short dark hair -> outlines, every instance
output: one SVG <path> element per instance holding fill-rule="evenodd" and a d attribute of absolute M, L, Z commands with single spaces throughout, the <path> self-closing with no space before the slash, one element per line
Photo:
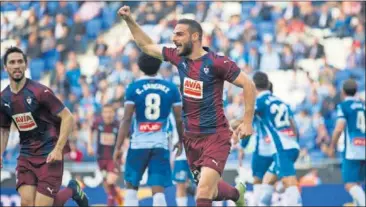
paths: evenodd
<path fill-rule="evenodd" d="M 25 54 L 20 48 L 16 47 L 11 47 L 7 49 L 3 57 L 4 61 L 4 66 L 6 66 L 8 58 L 8 56 L 12 53 L 21 53 L 26 64 L 27 64 L 27 58 Z"/>
<path fill-rule="evenodd" d="M 103 105 L 103 109 L 106 108 L 113 108 L 113 107 L 112 103 L 107 103 Z"/>
<path fill-rule="evenodd" d="M 346 80 L 343 84 L 343 89 L 344 93 L 348 96 L 354 96 L 357 92 L 357 83 L 356 81 L 352 79 L 350 79 Z"/>
<path fill-rule="evenodd" d="M 202 41 L 203 34 L 203 30 L 201 26 L 197 21 L 190 19 L 181 19 L 176 23 L 179 24 L 185 24 L 189 26 L 189 29 L 191 34 L 197 32 L 199 33 L 199 40 Z"/>
<path fill-rule="evenodd" d="M 147 75 L 155 75 L 158 71 L 162 62 L 161 60 L 154 57 L 150 56 L 145 53 L 142 52 L 139 57 L 138 60 L 138 65 L 141 71 L 142 71 Z"/>
<path fill-rule="evenodd" d="M 253 80 L 257 89 L 265 90 L 269 88 L 269 82 L 267 74 L 263 72 L 258 71 L 258 72 L 255 73 L 253 77 Z"/>
<path fill-rule="evenodd" d="M 273 92 L 273 85 L 271 81 L 267 82 L 269 83 L 268 89 L 272 94 Z"/>

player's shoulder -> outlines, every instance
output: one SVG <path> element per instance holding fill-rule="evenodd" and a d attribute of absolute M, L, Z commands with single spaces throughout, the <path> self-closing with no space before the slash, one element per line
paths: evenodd
<path fill-rule="evenodd" d="M 53 93 L 53 91 L 48 87 L 47 86 L 40 83 L 36 81 L 29 79 L 28 80 L 27 89 L 30 90 L 35 93 L 39 93 L 46 92 L 46 93 L 48 92 Z"/>
<path fill-rule="evenodd" d="M 3 89 L 0 93 L 0 97 L 3 98 L 10 97 L 11 95 L 10 85 L 7 86 L 7 87 Z"/>

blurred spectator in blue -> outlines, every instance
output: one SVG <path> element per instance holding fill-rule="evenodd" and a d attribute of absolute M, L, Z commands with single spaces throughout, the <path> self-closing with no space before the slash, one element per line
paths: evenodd
<path fill-rule="evenodd" d="M 5 15 L 1 15 L 1 20 L 2 18 L 1 25 L 1 41 L 8 39 L 10 39 L 12 35 L 11 32 L 13 31 L 14 25 L 13 23 L 9 21 L 9 20 Z"/>
<path fill-rule="evenodd" d="M 336 19 L 334 24 L 332 28 L 332 32 L 334 32 L 337 37 L 345 37 L 350 35 L 350 18 L 346 16 L 344 12 L 341 9 L 338 18 Z"/>
<path fill-rule="evenodd" d="M 272 19 L 272 9 L 273 9 L 272 5 L 271 5 L 267 2 L 257 2 L 257 4 L 260 8 L 259 12 L 259 16 L 262 21 L 271 21 Z"/>
<path fill-rule="evenodd" d="M 283 70 L 292 70 L 294 69 L 295 59 L 294 54 L 293 54 L 291 46 L 287 44 L 285 44 L 283 48 L 283 51 L 281 55 L 281 67 L 279 67 Z"/>
<path fill-rule="evenodd" d="M 264 50 L 261 56 L 260 65 L 260 70 L 264 72 L 268 72 L 278 70 L 280 67 L 280 58 L 278 52 L 273 49 L 272 44 L 269 39 L 268 41 L 264 43 Z"/>
<path fill-rule="evenodd" d="M 290 20 L 290 19 L 299 17 L 300 15 L 300 9 L 298 5 L 298 2 L 292 1 L 291 0 L 284 10 L 283 15 L 283 16 L 286 20 Z"/>
<path fill-rule="evenodd" d="M 73 12 L 72 9 L 68 3 L 68 1 L 59 1 L 59 6 L 58 4 L 57 12 L 55 13 L 60 14 L 61 14 L 66 17 L 71 17 L 73 16 Z"/>
<path fill-rule="evenodd" d="M 68 53 L 73 47 L 73 38 L 69 31 L 69 28 L 65 26 L 64 26 L 62 30 L 61 31 L 61 36 L 56 41 L 56 49 L 60 54 L 60 59 L 61 61 L 65 61 Z"/>
<path fill-rule="evenodd" d="M 304 57 L 306 52 L 306 47 L 304 43 L 297 37 L 296 39 L 295 37 L 295 41 L 292 45 L 292 49 L 294 53 L 295 57 L 296 60 L 300 59 Z"/>
<path fill-rule="evenodd" d="M 128 85 L 134 78 L 132 72 L 125 69 L 123 65 L 120 61 L 119 61 L 115 63 L 115 67 L 111 74 L 107 77 L 108 82 L 111 86 L 115 86 L 119 84 Z"/>
<path fill-rule="evenodd" d="M 354 32 L 353 37 L 354 41 L 358 41 L 359 42 L 363 45 L 365 44 L 365 29 L 363 24 L 359 23 L 358 23 L 355 29 L 355 34 Z"/>
<path fill-rule="evenodd" d="M 41 31 L 44 30 L 48 30 L 50 29 L 55 30 L 53 33 L 57 31 L 55 29 L 53 24 L 52 17 L 47 14 L 46 14 L 40 19 L 39 26 Z"/>
<path fill-rule="evenodd" d="M 81 77 L 81 71 L 80 66 L 77 60 L 76 53 L 73 51 L 72 51 L 68 53 L 67 68 L 66 76 L 68 81 L 70 84 L 71 88 L 71 92 L 79 96 L 81 95 L 81 86 L 79 81 Z"/>
<path fill-rule="evenodd" d="M 316 125 L 313 124 L 312 118 L 307 109 L 303 109 L 299 113 L 295 115 L 295 120 L 298 126 L 302 126 L 300 127 L 299 128 L 299 140 L 300 148 L 305 148 L 309 150 L 315 148 L 315 139 L 317 135 Z"/>
<path fill-rule="evenodd" d="M 231 59 L 239 65 L 245 63 L 245 57 L 244 44 L 239 41 L 235 41 L 233 44 L 232 50 L 230 51 L 229 56 Z"/>
<path fill-rule="evenodd" d="M 70 83 L 67 78 L 66 75 L 66 70 L 65 65 L 61 62 L 57 62 L 56 65 L 55 70 L 53 70 L 51 71 L 50 82 L 50 86 L 52 90 L 56 91 L 60 94 L 64 95 L 64 97 L 68 97 L 68 95 L 70 92 Z"/>
<path fill-rule="evenodd" d="M 38 20 L 35 14 L 34 10 L 30 10 L 29 14 L 29 18 L 28 16 L 27 21 L 22 33 L 22 37 L 27 38 L 28 38 L 29 34 L 34 33 L 32 32 L 37 32 L 39 31 Z"/>
<path fill-rule="evenodd" d="M 311 27 L 316 27 L 317 25 L 317 21 L 319 17 L 318 16 L 316 13 L 315 9 L 314 8 L 310 3 L 308 6 L 304 7 L 303 19 L 305 24 Z"/>
<path fill-rule="evenodd" d="M 99 57 L 104 56 L 106 56 L 106 53 L 108 49 L 108 45 L 105 42 L 102 36 L 98 36 L 98 37 L 95 44 L 94 49 L 94 54 Z"/>
<path fill-rule="evenodd" d="M 324 47 L 322 44 L 320 44 L 318 39 L 316 37 L 313 41 L 313 43 L 308 49 L 306 54 L 306 58 L 314 59 L 318 59 L 323 57 L 325 56 Z"/>
<path fill-rule="evenodd" d="M 330 27 L 331 24 L 333 20 L 332 21 L 332 17 L 330 13 L 328 5 L 326 3 L 321 6 L 321 8 L 320 13 L 319 13 L 317 21 L 317 27 L 322 28 L 322 29 Z"/>
<path fill-rule="evenodd" d="M 55 37 L 57 40 L 62 38 L 64 33 L 64 30 L 67 29 L 67 25 L 65 21 L 65 16 L 61 14 L 57 14 L 56 17 L 56 23 L 54 28 L 55 30 L 54 35 L 55 33 Z"/>
<path fill-rule="evenodd" d="M 283 18 L 279 18 L 276 23 L 276 28 L 275 32 L 276 32 L 275 36 L 276 40 L 277 43 L 282 44 L 286 43 L 288 35 L 288 27 L 285 19 Z"/>
<path fill-rule="evenodd" d="M 223 9 L 224 5 L 224 2 L 216 1 L 215 2 L 211 2 L 211 4 L 209 6 L 207 13 L 206 21 L 208 21 L 208 20 L 213 22 L 222 20 L 223 13 L 224 13 Z"/>
<path fill-rule="evenodd" d="M 72 33 L 74 45 L 75 45 L 75 50 L 79 52 L 81 52 L 82 51 L 84 47 L 82 44 L 83 44 L 82 39 L 85 34 L 86 30 L 85 24 L 83 23 L 81 18 L 79 14 L 75 14 L 74 17 L 74 22 L 71 26 L 70 28 L 70 32 Z"/>
<path fill-rule="evenodd" d="M 244 30 L 243 30 L 244 28 L 240 21 L 240 16 L 238 15 L 234 15 L 230 17 L 229 22 L 229 28 L 227 32 L 226 31 L 226 35 L 230 41 L 235 41 L 239 40 L 239 39 L 242 34 Z"/>
<path fill-rule="evenodd" d="M 207 7 L 206 2 L 202 1 L 201 2 L 197 2 L 195 16 L 195 20 L 199 22 L 203 22 L 206 18 L 207 14 Z"/>
<path fill-rule="evenodd" d="M 182 14 L 192 13 L 192 14 L 196 13 L 196 3 L 198 2 L 188 1 L 181 1 L 180 5 L 179 6 L 179 11 L 180 9 Z"/>
<path fill-rule="evenodd" d="M 56 40 L 51 29 L 49 29 L 42 32 L 42 36 L 41 47 L 42 53 L 46 53 L 47 52 L 55 49 L 56 47 Z"/>
<path fill-rule="evenodd" d="M 34 8 L 38 19 L 40 19 L 46 15 L 48 14 L 47 1 L 40 1 L 39 4 L 33 4 L 33 8 Z"/>
<path fill-rule="evenodd" d="M 154 3 L 153 1 L 153 12 L 155 15 L 155 23 L 157 23 L 167 15 L 168 14 L 164 12 L 167 10 L 164 10 L 163 5 L 164 2 L 159 1 L 155 1 Z"/>
<path fill-rule="evenodd" d="M 26 52 L 27 56 L 32 59 L 36 58 L 41 57 L 42 53 L 40 41 L 37 33 L 31 33 L 29 36 L 28 40 L 28 44 Z"/>
<path fill-rule="evenodd" d="M 365 67 L 363 64 L 364 55 L 362 53 L 360 48 L 361 46 L 360 42 L 353 42 L 353 43 L 351 47 L 351 51 L 348 56 L 346 62 L 347 62 L 346 65 L 347 69 L 353 69 Z"/>
<path fill-rule="evenodd" d="M 13 32 L 15 36 L 22 36 L 23 30 L 25 27 L 27 21 L 23 14 L 23 10 L 19 7 L 16 11 L 16 16 L 13 21 L 12 23 L 14 24 L 14 28 Z"/>
<path fill-rule="evenodd" d="M 259 68 L 261 57 L 256 47 L 252 46 L 249 50 L 249 53 L 247 53 L 245 60 L 248 66 L 249 66 L 254 70 L 258 70 Z"/>
<path fill-rule="evenodd" d="M 67 108 L 72 112 L 76 111 L 75 108 L 76 110 L 77 101 L 78 103 L 78 98 L 75 94 L 71 93 L 69 93 L 68 98 L 64 100 L 66 101 L 64 103 Z"/>
<path fill-rule="evenodd" d="M 239 32 L 242 32 L 242 35 L 240 40 L 246 44 L 249 44 L 253 42 L 253 41 L 257 41 L 259 39 L 258 32 L 254 25 L 252 21 L 248 20 L 247 19 L 244 23 L 244 25 L 240 25 L 240 27 L 243 26 L 243 31 L 242 31 L 238 29 Z"/>

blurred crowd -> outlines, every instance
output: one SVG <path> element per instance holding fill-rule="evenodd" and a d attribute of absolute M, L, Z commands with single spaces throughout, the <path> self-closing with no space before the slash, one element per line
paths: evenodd
<path fill-rule="evenodd" d="M 289 71 L 307 73 L 306 84 L 301 86 L 306 95 L 300 103 L 293 106 L 296 121 L 299 126 L 301 151 L 301 160 L 325 159 L 323 148 L 329 143 L 336 119 L 335 106 L 341 101 L 340 90 L 341 83 L 346 79 L 352 77 L 359 80 L 359 91 L 365 91 L 365 85 L 361 83 L 365 78 L 365 5 L 360 2 L 224 2 L 192 2 L 188 1 L 176 2 L 157 2 L 128 2 L 137 21 L 158 44 L 171 44 L 170 38 L 177 20 L 182 17 L 193 18 L 202 23 L 204 34 L 203 44 L 212 50 L 228 56 L 250 75 L 259 70 L 270 73 L 278 71 Z M 95 160 L 86 154 L 86 145 L 91 124 L 95 117 L 100 115 L 102 104 L 112 103 L 116 109 L 118 118 L 123 117 L 123 106 L 125 89 L 128 84 L 142 75 L 136 63 L 139 51 L 131 37 L 126 44 L 108 44 L 103 33 L 121 21 L 115 15 L 122 2 L 32 2 L 27 6 L 6 2 L 1 2 L 2 12 L 15 12 L 15 18 L 10 22 L 6 16 L 1 15 L 1 41 L 12 39 L 25 51 L 30 59 L 41 59 L 44 63 L 44 69 L 39 76 L 41 80 L 47 74 L 50 78 L 49 84 L 59 97 L 74 114 L 77 121 L 72 140 L 73 154 L 72 159 L 79 161 Z M 343 48 L 350 51 L 345 58 L 346 68 L 338 68 L 330 64 L 323 42 L 326 38 L 352 39 L 351 48 Z M 242 116 L 243 106 L 241 90 L 228 84 L 223 94 L 225 109 L 228 119 L 234 119 Z M 82 73 L 78 56 L 84 54 L 88 43 L 94 44 L 93 55 L 97 57 L 99 65 L 95 73 L 89 76 Z M 315 79 L 297 63 L 303 59 L 322 60 L 324 64 L 318 68 L 314 68 L 319 75 Z M 179 84 L 177 69 L 168 63 L 163 63 L 160 72 L 163 78 Z M 327 31 L 326 35 L 318 36 L 311 34 L 312 29 Z M 31 74 L 37 74 L 37 69 L 33 68 L 30 61 Z M 95 26 L 100 24 L 99 31 L 95 33 Z M 22 15 L 27 10 L 28 17 Z M 2 72 L 2 79 L 7 75 Z"/>

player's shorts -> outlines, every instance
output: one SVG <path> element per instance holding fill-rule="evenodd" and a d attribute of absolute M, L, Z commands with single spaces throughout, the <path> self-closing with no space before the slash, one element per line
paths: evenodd
<path fill-rule="evenodd" d="M 273 161 L 268 170 L 270 173 L 275 174 L 280 178 L 285 177 L 292 176 L 296 176 L 295 163 L 297 159 L 299 154 L 299 150 L 297 149 L 289 149 L 287 150 L 277 151 L 277 153 L 273 155 Z"/>
<path fill-rule="evenodd" d="M 148 178 L 147 185 L 152 186 L 158 186 L 167 187 L 172 185 L 171 177 L 172 177 L 170 162 L 170 151 L 162 148 L 148 149 L 132 149 L 130 148 L 127 154 L 124 177 L 125 181 L 131 183 L 134 187 L 138 187 L 146 168 L 148 168 Z"/>
<path fill-rule="evenodd" d="M 55 197 L 59 190 L 62 182 L 63 172 L 63 168 L 64 164 L 63 161 L 58 161 L 50 163 L 46 163 L 46 157 L 27 157 L 19 156 L 16 171 L 16 180 L 17 178 L 16 187 L 16 191 L 23 185 L 31 185 L 36 186 L 37 192 L 50 197 L 55 198 Z"/>
<path fill-rule="evenodd" d="M 217 171 L 221 175 L 222 175 L 231 147 L 231 139 L 232 133 L 230 129 L 213 134 L 195 134 L 185 133 L 183 141 L 186 152 L 187 158 L 188 163 L 193 174 L 194 180 L 197 184 L 199 179 L 201 167 L 208 167 L 213 169 Z"/>
<path fill-rule="evenodd" d="M 113 160 L 98 160 L 98 164 L 99 168 L 102 173 L 104 177 L 108 174 L 106 173 L 112 173 L 119 174 L 120 172 L 120 171 L 119 167 L 115 164 Z"/>
<path fill-rule="evenodd" d="M 365 181 L 366 167 L 366 161 L 364 160 L 355 160 L 343 159 L 342 164 L 342 178 L 345 183 L 363 182 Z"/>
<path fill-rule="evenodd" d="M 264 176 L 265 172 L 266 173 L 273 161 L 273 157 L 271 156 L 262 156 L 257 153 L 253 153 L 252 163 L 251 165 L 252 169 L 253 177 L 256 177 L 262 180 Z"/>
<path fill-rule="evenodd" d="M 178 183 L 184 183 L 188 180 L 186 179 L 191 179 L 193 182 L 193 177 L 189 168 L 189 166 L 187 160 L 177 160 L 174 162 L 173 177 L 173 181 L 177 182 Z"/>

